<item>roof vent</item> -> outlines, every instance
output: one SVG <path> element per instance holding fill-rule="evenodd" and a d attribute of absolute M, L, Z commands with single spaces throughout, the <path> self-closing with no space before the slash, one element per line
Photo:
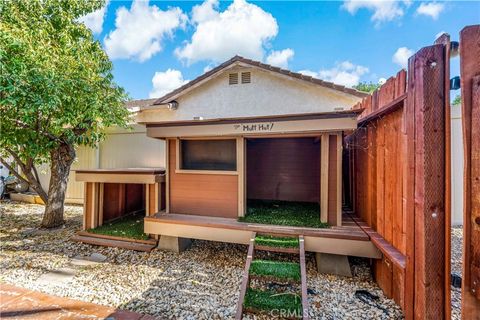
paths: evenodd
<path fill-rule="evenodd" d="M 251 83 L 251 72 L 242 72 L 241 75 L 241 82 L 242 84 Z"/>
<path fill-rule="evenodd" d="M 238 78 L 238 73 L 230 73 L 229 76 L 229 85 L 234 85 L 239 83 Z"/>

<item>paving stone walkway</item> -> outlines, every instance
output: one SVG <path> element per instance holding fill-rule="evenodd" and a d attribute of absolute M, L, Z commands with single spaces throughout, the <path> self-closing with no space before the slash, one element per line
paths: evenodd
<path fill-rule="evenodd" d="M 11 320 L 15 319 L 22 320 L 26 319 L 45 320 L 56 319 L 60 320 L 75 319 L 95 319 L 118 320 L 153 320 L 157 318 L 128 311 L 118 310 L 114 308 L 99 305 L 61 297 L 51 296 L 43 293 L 22 288 L 3 283 L 0 283 L 0 319 L 7 319 Z"/>

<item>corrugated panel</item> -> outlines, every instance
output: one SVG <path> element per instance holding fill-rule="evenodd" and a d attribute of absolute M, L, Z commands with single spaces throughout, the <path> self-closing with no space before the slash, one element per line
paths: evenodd
<path fill-rule="evenodd" d="M 67 191 L 66 198 L 70 200 L 75 199 L 81 200 L 84 196 L 84 182 L 75 182 L 75 170 L 80 169 L 91 169 L 96 167 L 96 151 L 95 149 L 83 146 L 79 146 L 76 151 L 77 155 L 77 159 L 72 165 L 71 171 L 69 177 L 69 181 L 67 187 Z"/>
<path fill-rule="evenodd" d="M 139 133 L 124 133 L 110 134 L 100 145 L 100 168 L 116 168 L 155 167 L 164 167 L 165 163 L 165 145 L 163 140 L 155 139 L 147 137 L 145 133 Z"/>

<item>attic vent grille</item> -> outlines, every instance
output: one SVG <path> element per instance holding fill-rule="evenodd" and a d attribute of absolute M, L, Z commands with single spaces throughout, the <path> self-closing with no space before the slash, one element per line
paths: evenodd
<path fill-rule="evenodd" d="M 230 73 L 229 76 L 229 85 L 239 84 L 237 83 L 239 83 L 238 74 L 239 73 Z"/>
<path fill-rule="evenodd" d="M 242 84 L 249 83 L 251 83 L 251 72 L 242 72 L 241 75 L 241 80 Z"/>

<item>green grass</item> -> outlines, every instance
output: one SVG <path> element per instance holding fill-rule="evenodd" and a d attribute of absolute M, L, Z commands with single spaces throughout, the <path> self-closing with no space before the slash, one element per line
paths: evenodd
<path fill-rule="evenodd" d="M 242 222 L 281 225 L 302 227 L 327 228 L 329 224 L 320 222 L 320 211 L 319 204 L 315 203 L 276 201 L 249 200 L 247 204 L 247 213 L 245 216 L 238 219 L 241 223 Z"/>
<path fill-rule="evenodd" d="M 301 297 L 298 295 L 290 293 L 278 293 L 271 291 L 264 291 L 248 288 L 245 297 L 244 303 L 244 307 L 266 312 L 274 310 L 277 312 L 282 312 L 290 316 L 295 316 L 300 317 L 302 314 L 302 310 Z"/>
<path fill-rule="evenodd" d="M 300 270 L 300 265 L 297 263 L 289 262 L 285 262 L 265 260 L 255 260 L 251 262 L 250 270 L 250 274 L 258 276 L 262 276 L 273 277 L 286 280 L 298 281 L 301 279 Z"/>
<path fill-rule="evenodd" d="M 144 232 L 144 225 L 143 216 L 139 215 L 134 215 L 132 216 L 128 216 L 112 222 L 111 223 L 107 223 L 99 227 L 87 230 L 88 232 L 105 235 L 121 237 L 140 240 L 146 240 L 150 238 Z"/>
<path fill-rule="evenodd" d="M 264 235 L 257 235 L 255 239 L 255 244 L 263 246 L 273 247 L 292 248 L 298 248 L 299 246 L 299 242 L 298 238 L 290 237 L 279 237 Z"/>

